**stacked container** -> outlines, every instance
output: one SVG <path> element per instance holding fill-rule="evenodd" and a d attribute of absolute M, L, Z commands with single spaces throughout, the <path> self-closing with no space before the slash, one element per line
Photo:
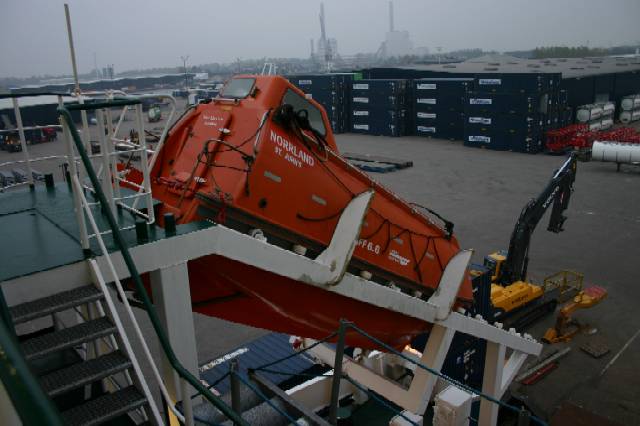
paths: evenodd
<path fill-rule="evenodd" d="M 636 94 L 623 97 L 620 102 L 620 109 L 619 119 L 622 123 L 627 124 L 636 121 L 640 120 L 640 94 Z"/>
<path fill-rule="evenodd" d="M 355 133 L 390 136 L 402 136 L 406 134 L 411 121 L 409 108 L 412 104 L 409 80 L 401 79 L 385 79 L 375 80 L 374 79 L 353 81 L 351 85 L 351 131 Z"/>
<path fill-rule="evenodd" d="M 559 119 L 558 128 L 566 127 L 573 123 L 573 109 L 568 103 L 568 94 L 566 90 L 560 88 L 559 93 Z"/>
<path fill-rule="evenodd" d="M 579 123 L 588 125 L 590 131 L 595 131 L 607 129 L 613 126 L 613 118 L 615 110 L 615 104 L 612 102 L 607 102 L 605 103 L 596 103 L 579 106 L 576 110 L 576 122 Z"/>
<path fill-rule="evenodd" d="M 535 153 L 542 150 L 542 136 L 551 112 L 550 105 L 557 105 L 557 99 L 549 94 L 551 74 L 531 74 L 528 79 L 519 74 L 505 74 L 501 76 L 488 77 L 483 74 L 476 78 L 475 91 L 470 93 L 465 103 L 464 145 L 491 149 Z"/>
<path fill-rule="evenodd" d="M 420 136 L 427 136 L 445 139 L 462 139 L 464 135 L 464 107 L 468 94 L 473 88 L 473 78 L 426 78 L 414 80 L 413 84 L 414 92 L 414 107 L 415 133 Z"/>
<path fill-rule="evenodd" d="M 291 82 L 305 92 L 306 96 L 314 100 L 322 105 L 326 111 L 334 133 L 343 133 L 348 131 L 350 122 L 349 117 L 350 93 L 351 83 L 356 75 L 349 73 L 340 73 L 338 74 L 323 74 L 295 75 L 287 77 Z"/>
<path fill-rule="evenodd" d="M 610 129 L 614 123 L 615 107 L 615 103 L 611 102 L 605 102 L 600 104 L 603 111 L 601 121 L 601 129 L 604 130 Z"/>

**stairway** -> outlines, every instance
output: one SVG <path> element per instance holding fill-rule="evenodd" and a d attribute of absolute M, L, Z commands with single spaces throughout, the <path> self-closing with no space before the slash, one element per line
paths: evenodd
<path fill-rule="evenodd" d="M 148 400 L 136 385 L 137 379 L 131 360 L 123 350 L 117 328 L 108 316 L 101 315 L 104 296 L 96 286 L 89 285 L 13 306 L 10 311 L 14 324 L 25 323 L 88 304 L 94 304 L 92 311 L 98 316 L 62 329 L 44 332 L 21 340 L 22 351 L 31 368 L 37 375 L 44 391 L 56 404 L 61 411 L 62 418 L 70 425 L 97 425 L 118 420 L 118 424 L 135 424 L 131 418 L 123 417 L 135 410 L 148 408 Z M 103 344 L 92 346 L 101 350 L 90 359 L 83 359 L 77 350 L 84 344 L 88 345 L 101 339 Z M 68 361 L 51 369 L 61 358 Z M 121 384 L 119 389 L 114 385 L 115 379 Z"/>

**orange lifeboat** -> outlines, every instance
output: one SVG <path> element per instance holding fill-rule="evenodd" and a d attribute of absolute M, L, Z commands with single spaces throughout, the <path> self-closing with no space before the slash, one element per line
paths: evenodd
<path fill-rule="evenodd" d="M 430 210 L 407 203 L 351 165 L 340 156 L 325 110 L 283 77 L 243 75 L 230 79 L 218 98 L 191 108 L 171 129 L 151 172 L 153 196 L 161 202 L 156 218 L 171 212 L 178 223 L 209 220 L 244 233 L 264 235 L 269 243 L 312 258 L 328 247 L 342 212 L 355 197 L 366 191 L 374 191 L 346 272 L 364 277 L 371 286 L 384 285 L 426 300 L 436 289 L 447 263 L 460 249 L 450 223 Z M 341 318 L 349 319 L 376 337 L 398 348 L 430 328 L 428 323 L 281 276 L 222 256 L 212 255 L 191 261 L 188 265 L 194 311 L 248 325 L 313 338 L 321 338 L 336 330 Z M 470 281 L 465 277 L 457 297 L 457 305 L 471 304 L 472 296 Z M 352 336 L 349 344 L 368 347 L 372 344 Z"/>

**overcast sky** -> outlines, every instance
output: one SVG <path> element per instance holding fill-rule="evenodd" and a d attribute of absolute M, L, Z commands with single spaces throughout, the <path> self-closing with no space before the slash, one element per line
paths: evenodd
<path fill-rule="evenodd" d="M 297 0 L 182 0 L 70 0 L 70 6 L 80 73 L 92 71 L 95 51 L 99 68 L 113 62 L 116 72 L 132 69 L 180 65 L 180 55 L 190 55 L 189 64 L 233 61 L 237 58 L 286 57 L 308 57 L 309 39 L 319 37 L 319 1 Z M 575 45 L 606 46 L 628 43 L 640 43 L 640 0 L 394 0 L 396 30 L 409 30 L 415 47 L 427 46 L 434 52 L 437 45 L 447 50 L 475 47 L 502 51 L 531 48 L 544 45 Z M 0 0 L 0 77 L 71 73 L 71 69 L 66 39 L 63 0 Z M 325 0 L 327 34 L 338 39 L 338 53 L 376 52 L 388 28 L 388 0 Z"/>

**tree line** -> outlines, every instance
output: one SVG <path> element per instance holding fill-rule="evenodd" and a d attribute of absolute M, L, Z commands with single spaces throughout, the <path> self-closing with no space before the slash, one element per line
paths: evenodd
<path fill-rule="evenodd" d="M 573 47 L 561 46 L 550 46 L 548 47 L 538 47 L 534 49 L 532 57 L 535 59 L 554 58 L 570 58 L 591 57 L 606 56 L 610 54 L 609 49 L 601 48 L 590 48 L 586 46 L 577 46 Z"/>

